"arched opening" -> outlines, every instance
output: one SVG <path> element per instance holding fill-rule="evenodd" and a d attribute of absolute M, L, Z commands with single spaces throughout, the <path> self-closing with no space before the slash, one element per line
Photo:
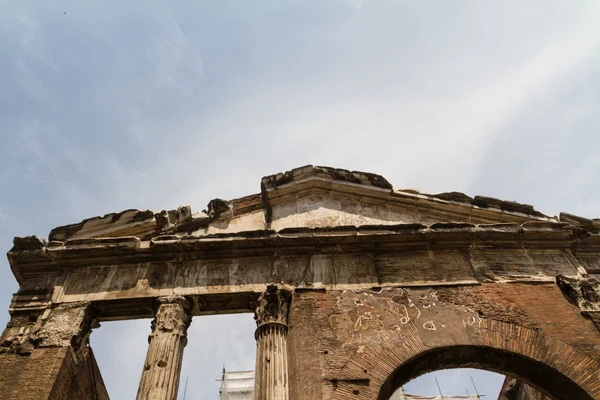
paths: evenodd
<path fill-rule="evenodd" d="M 464 368 L 453 368 L 451 369 L 437 370 L 422 375 L 411 380 L 393 395 L 390 400 L 409 400 L 420 397 L 425 400 L 443 396 L 444 400 L 456 399 L 467 400 L 475 400 L 478 396 L 480 400 L 496 400 L 503 392 L 504 385 L 507 379 L 505 375 L 480 369 Z"/>
<path fill-rule="evenodd" d="M 492 371 L 514 377 L 524 382 L 550 397 L 559 400 L 593 400 L 592 396 L 585 391 L 578 385 L 559 371 L 545 364 L 520 354 L 485 346 L 465 345 L 439 347 L 421 353 L 405 362 L 390 374 L 381 387 L 377 400 L 388 400 L 397 389 L 411 380 L 419 376 L 435 370 L 454 368 L 474 368 Z"/>

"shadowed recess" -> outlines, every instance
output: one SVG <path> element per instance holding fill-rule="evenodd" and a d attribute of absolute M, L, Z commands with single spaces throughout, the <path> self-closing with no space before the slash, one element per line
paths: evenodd
<path fill-rule="evenodd" d="M 433 349 L 423 353 L 409 360 L 393 372 L 384 383 L 378 396 L 378 400 L 389 400 L 393 393 L 409 381 L 421 375 L 437 370 L 456 368 L 474 368 L 483 369 L 512 376 L 534 387 L 543 393 L 557 400 L 593 400 L 593 398 L 580 387 L 564 375 L 549 366 L 524 356 L 514 353 L 483 346 L 452 346 Z"/>

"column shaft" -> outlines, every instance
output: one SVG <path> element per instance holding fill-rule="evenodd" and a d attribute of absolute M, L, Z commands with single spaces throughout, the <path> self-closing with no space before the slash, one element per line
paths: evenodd
<path fill-rule="evenodd" d="M 289 400 L 287 349 L 287 334 L 288 330 L 287 319 L 291 295 L 288 291 L 279 289 L 272 285 L 260 296 L 255 312 L 255 317 L 258 326 L 255 336 L 257 342 L 256 355 L 255 400 Z"/>
<path fill-rule="evenodd" d="M 149 337 L 149 345 L 136 400 L 175 400 L 177 395 L 184 348 L 187 343 L 187 329 L 191 321 L 189 304 L 184 297 L 174 296 L 172 297 L 158 298 L 154 319 L 152 325 L 152 332 Z"/>
<path fill-rule="evenodd" d="M 267 399 L 287 400 L 289 398 L 287 356 L 287 326 L 280 324 L 266 324 L 261 327 L 260 332 L 257 333 L 257 352 L 255 389 L 258 394 L 255 398 L 260 400 Z"/>

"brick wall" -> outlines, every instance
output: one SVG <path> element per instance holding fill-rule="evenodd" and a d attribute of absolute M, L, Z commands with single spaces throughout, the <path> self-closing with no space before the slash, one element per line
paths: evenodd
<path fill-rule="evenodd" d="M 586 370 L 582 366 L 592 358 L 600 366 L 600 333 L 592 321 L 581 314 L 579 309 L 568 301 L 555 284 L 490 283 L 481 285 L 422 289 L 415 290 L 402 288 L 353 291 L 332 291 L 304 290 L 295 292 L 290 313 L 289 345 L 290 395 L 293 399 L 304 400 L 340 398 L 340 393 L 347 393 L 348 399 L 377 398 L 373 383 L 385 380 L 398 365 L 392 366 L 394 358 L 400 359 L 403 355 L 385 353 L 401 352 L 396 348 L 408 341 L 412 347 L 406 354 L 440 346 L 450 346 L 455 343 L 502 346 L 506 345 L 510 351 L 516 351 L 559 365 L 572 375 L 577 375 L 568 364 L 570 359 L 579 371 Z M 588 370 L 588 389 L 600 391 L 600 370 Z M 373 359 L 367 363 L 368 357 L 371 350 Z"/>
<path fill-rule="evenodd" d="M 20 355 L 12 353 L 0 354 L 0 362 L 3 367 L 0 371 L 0 400 L 72 400 L 89 399 L 108 400 L 108 395 L 91 349 L 85 349 L 83 359 L 78 365 L 72 356 L 70 347 L 56 347 L 54 348 L 37 348 L 29 355 Z"/>
<path fill-rule="evenodd" d="M 591 320 L 582 315 L 579 308 L 568 301 L 563 295 L 557 285 L 547 284 L 499 283 L 470 287 L 463 287 L 437 290 L 440 300 L 456 304 L 465 304 L 479 311 L 481 315 L 492 319 L 515 323 L 522 326 L 538 329 L 551 336 L 593 356 L 600 357 L 600 332 Z"/>
<path fill-rule="evenodd" d="M 24 356 L 12 353 L 4 353 L 0 355 L 0 364 L 3 368 L 0 368 L 0 399 L 5 400 L 11 399 L 11 395 L 12 389 L 18 387 L 21 376 L 29 359 L 29 356 Z"/>
<path fill-rule="evenodd" d="M 75 379 L 71 379 L 66 399 L 71 400 L 83 399 L 100 400 L 108 400 L 109 396 L 103 381 L 100 371 L 92 350 L 89 346 L 85 351 L 84 355 L 85 359 L 80 365 L 73 368 L 75 373 Z"/>

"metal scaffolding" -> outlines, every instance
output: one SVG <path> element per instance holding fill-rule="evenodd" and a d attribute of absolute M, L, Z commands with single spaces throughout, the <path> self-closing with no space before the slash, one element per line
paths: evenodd
<path fill-rule="evenodd" d="M 254 396 L 254 383 L 255 371 L 235 371 L 227 372 L 223 367 L 220 392 L 220 400 L 253 400 Z"/>

